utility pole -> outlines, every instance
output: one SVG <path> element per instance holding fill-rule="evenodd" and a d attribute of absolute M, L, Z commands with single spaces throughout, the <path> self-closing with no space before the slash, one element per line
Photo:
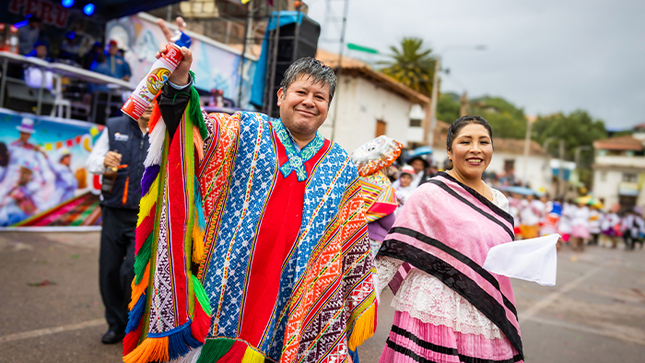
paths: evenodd
<path fill-rule="evenodd" d="M 435 60 L 435 68 L 433 78 L 432 90 L 431 94 L 430 113 L 430 129 L 427 136 L 427 143 L 429 147 L 433 148 L 434 135 L 434 131 L 436 127 L 437 120 L 436 113 L 439 83 L 439 73 L 441 69 L 441 56 L 437 56 Z"/>
<path fill-rule="evenodd" d="M 243 85 L 244 77 L 244 68 L 246 61 L 247 44 L 249 36 L 252 30 L 253 18 L 253 0 L 246 4 L 246 18 L 244 30 L 244 34 L 243 47 L 241 56 L 241 60 L 239 66 L 239 75 L 240 77 L 238 87 L 238 91 L 237 106 L 242 108 Z"/>
<path fill-rule="evenodd" d="M 592 146 L 586 145 L 582 146 L 579 146 L 575 148 L 575 156 L 574 160 L 576 165 L 576 169 L 580 169 L 579 164 L 580 154 L 581 150 L 590 150 Z"/>
<path fill-rule="evenodd" d="M 566 192 L 564 189 L 565 185 L 564 180 L 564 154 L 565 150 L 564 149 L 565 147 L 564 140 L 560 139 L 559 142 L 559 179 L 558 194 L 560 194 L 565 200 L 566 198 Z"/>
<path fill-rule="evenodd" d="M 531 135 L 532 123 L 529 118 L 525 118 L 527 119 L 527 123 L 525 139 L 524 152 L 523 178 L 524 184 L 526 185 L 528 178 L 528 172 L 527 168 L 528 160 L 530 152 L 530 147 Z"/>
<path fill-rule="evenodd" d="M 462 117 L 468 115 L 468 111 L 469 103 L 467 93 L 465 90 L 460 98 L 460 117 Z"/>
<path fill-rule="evenodd" d="M 433 147 L 434 136 L 434 132 L 437 122 L 436 114 L 438 97 L 439 74 L 441 70 L 441 55 L 437 55 L 435 59 L 435 72 L 434 70 L 430 107 L 428 112 L 430 121 L 429 130 L 426 130 L 426 126 L 424 124 L 424 139 L 427 140 L 427 144 L 429 147 Z M 486 46 L 482 45 L 477 45 L 473 47 L 469 46 L 463 47 L 459 46 L 446 48 L 444 52 L 449 49 L 452 50 L 486 50 Z"/>
<path fill-rule="evenodd" d="M 335 68 L 336 72 L 337 84 L 335 95 L 334 109 L 331 118 L 331 134 L 330 139 L 333 143 L 335 139 L 335 135 L 338 118 L 338 111 L 340 107 L 340 99 L 338 96 L 344 84 L 341 82 L 342 74 L 342 62 L 345 45 L 345 36 L 347 23 L 347 19 L 349 7 L 349 0 L 326 0 L 326 11 L 322 30 L 325 31 L 326 38 L 319 41 L 320 42 L 334 43 L 339 42 L 338 62 Z M 337 3 L 342 2 L 343 9 L 341 17 L 335 17 L 333 2 Z M 330 24 L 334 23 L 338 23 L 340 20 L 340 30 Z M 335 34 L 339 36 L 338 41 L 333 36 L 332 28 L 335 30 Z"/>
<path fill-rule="evenodd" d="M 276 15 L 277 13 L 276 26 L 273 36 L 273 48 L 271 51 L 272 66 L 270 72 L 269 83 L 269 87 L 267 109 L 267 114 L 270 118 L 272 116 L 274 98 L 278 95 L 274 95 L 273 89 L 276 75 L 278 48 L 279 48 L 280 32 L 280 22 L 282 7 L 281 9 L 282 1 L 278 1 Z"/>

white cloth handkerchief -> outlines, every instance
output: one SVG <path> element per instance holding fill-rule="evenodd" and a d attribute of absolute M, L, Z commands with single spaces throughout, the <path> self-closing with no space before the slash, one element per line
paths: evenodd
<path fill-rule="evenodd" d="M 556 244 L 560 236 L 556 233 L 548 236 L 505 243 L 492 247 L 489 251 L 485 262 L 483 266 L 488 271 L 509 277 L 532 281 L 544 286 L 555 286 L 556 282 L 557 258 Z"/>

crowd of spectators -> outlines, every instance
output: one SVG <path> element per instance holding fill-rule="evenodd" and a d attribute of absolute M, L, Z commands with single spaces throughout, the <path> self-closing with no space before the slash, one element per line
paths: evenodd
<path fill-rule="evenodd" d="M 87 49 L 87 39 L 73 31 L 67 31 L 61 41 L 50 43 L 50 39 L 56 39 L 55 35 L 49 33 L 43 25 L 43 20 L 37 16 L 29 14 L 18 30 L 18 53 L 27 57 L 33 57 L 49 62 L 57 62 L 64 63 L 118 79 L 129 81 L 131 76 L 130 67 L 123 55 L 125 51 L 120 48 L 116 40 L 109 40 L 106 45 L 99 41 L 93 43 L 91 47 Z M 53 90 L 55 82 L 53 75 L 48 71 L 42 71 L 39 67 L 26 64 L 15 64 L 6 74 L 11 78 L 24 80 L 27 86 L 37 88 L 41 86 L 44 78 L 44 85 L 46 89 Z M 63 82 L 67 89 L 74 89 L 79 101 L 85 104 L 100 102 L 106 103 L 109 98 L 118 98 L 122 96 L 115 94 L 111 94 L 108 86 L 104 84 L 94 84 L 78 80 L 79 81 Z M 106 115 L 97 115 L 93 121 L 99 123 L 113 112 L 117 111 L 113 110 L 106 111 Z M 116 104 L 122 102 L 115 99 Z M 54 48 L 53 57 L 51 51 Z"/>

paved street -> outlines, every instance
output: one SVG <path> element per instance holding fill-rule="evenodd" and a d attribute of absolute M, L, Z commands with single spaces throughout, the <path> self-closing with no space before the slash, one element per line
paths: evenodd
<path fill-rule="evenodd" d="M 120 362 L 121 345 L 107 346 L 100 343 L 100 338 L 107 328 L 103 318 L 103 308 L 98 289 L 98 233 L 0 233 L 0 248 L 0 362 Z M 616 250 L 594 247 L 578 255 L 565 247 L 558 257 L 558 286 L 545 287 L 515 279 L 514 286 L 527 362 L 643 362 L 645 355 L 645 250 L 626 253 L 621 246 Z M 377 363 L 392 321 L 393 312 L 390 306 L 391 294 L 387 292 L 382 296 L 378 333 L 360 348 L 361 363 Z"/>

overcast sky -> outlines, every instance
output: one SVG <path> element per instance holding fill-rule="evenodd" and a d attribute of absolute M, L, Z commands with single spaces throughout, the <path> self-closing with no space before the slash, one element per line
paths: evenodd
<path fill-rule="evenodd" d="M 346 41 L 388 52 L 389 46 L 398 44 L 403 37 L 414 36 L 424 39 L 424 43 L 442 56 L 443 69 L 450 68 L 450 75 L 442 74 L 442 91 L 462 92 L 466 90 L 471 98 L 487 95 L 504 97 L 525 110 L 528 115 L 547 114 L 562 111 L 567 113 L 577 109 L 587 110 L 594 118 L 603 119 L 608 129 L 619 129 L 645 122 L 645 0 L 527 0 L 515 1 L 485 0 L 349 0 L 349 8 Z M 309 0 L 309 16 L 324 26 L 327 0 Z M 339 38 L 340 22 L 331 22 L 320 37 Z M 344 0 L 331 0 L 334 15 L 341 16 Z M 337 52 L 339 48 L 338 44 L 320 42 L 321 47 Z M 476 45 L 485 45 L 488 50 L 481 51 L 464 49 Z"/>

